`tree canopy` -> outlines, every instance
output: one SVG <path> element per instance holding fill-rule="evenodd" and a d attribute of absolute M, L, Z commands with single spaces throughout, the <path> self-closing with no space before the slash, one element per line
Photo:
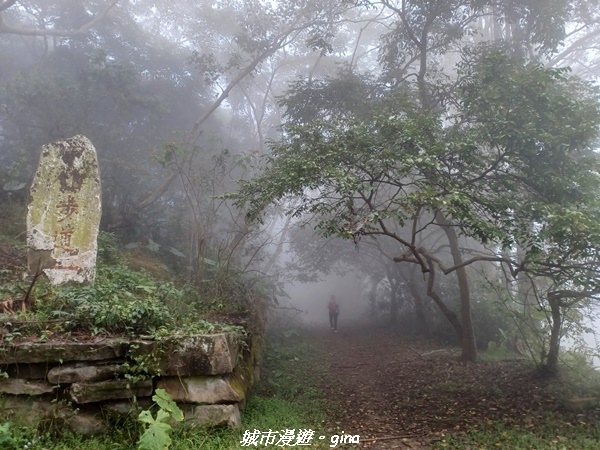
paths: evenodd
<path fill-rule="evenodd" d="M 284 138 L 271 144 L 271 153 L 258 177 L 242 186 L 238 205 L 250 204 L 249 219 L 260 218 L 269 203 L 278 202 L 293 215 L 313 214 L 319 218 L 317 227 L 326 236 L 334 235 L 354 239 L 360 236 L 385 237 L 400 243 L 405 251 L 394 260 L 417 263 L 423 272 L 433 271 L 433 262 L 446 274 L 477 261 L 493 261 L 506 265 L 514 277 L 520 272 L 552 274 L 553 282 L 576 293 L 596 291 L 598 279 L 596 271 L 600 246 L 598 222 L 598 196 L 593 187 L 600 181 L 599 160 L 595 148 L 600 118 L 596 93 L 582 82 L 569 77 L 566 70 L 545 68 L 538 62 L 527 62 L 505 50 L 483 48 L 479 53 L 467 55 L 459 65 L 457 81 L 444 100 L 445 109 L 423 110 L 418 102 L 407 102 L 375 109 L 366 117 L 331 116 L 284 127 Z M 450 228 L 491 248 L 489 252 L 449 264 L 436 257 L 425 236 L 435 226 Z M 519 261 L 506 255 L 506 251 L 518 246 L 526 249 L 526 256 Z M 559 275 L 564 270 L 570 274 L 566 277 Z M 574 276 L 575 266 L 582 271 Z"/>
<path fill-rule="evenodd" d="M 167 250 L 189 280 L 201 285 L 209 267 L 253 271 L 278 280 L 291 253 L 321 269 L 337 260 L 350 260 L 346 252 L 313 257 L 307 253 L 320 250 L 320 244 L 303 245 L 304 235 L 293 228 L 311 222 L 323 236 L 345 238 L 358 246 L 369 243 L 368 257 L 376 264 L 355 263 L 370 280 L 387 280 L 391 292 L 408 279 L 439 306 L 461 340 L 466 359 L 475 359 L 470 293 L 475 283 L 474 267 L 505 280 L 507 296 L 525 297 L 512 283 L 528 284 L 559 335 L 565 311 L 596 297 L 598 290 L 598 99 L 594 83 L 598 80 L 599 17 L 598 0 L 401 0 L 331 2 L 320 0 L 277 2 L 241 0 L 194 2 L 87 0 L 0 0 L 0 199 L 7 202 L 24 197 L 42 144 L 78 133 L 87 134 L 97 147 L 103 176 L 103 228 L 119 234 L 128 245 Z M 417 268 L 424 276 L 416 282 Z"/>

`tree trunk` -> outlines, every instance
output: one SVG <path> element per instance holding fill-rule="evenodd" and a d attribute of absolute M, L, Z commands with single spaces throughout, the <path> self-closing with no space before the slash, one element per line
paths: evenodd
<path fill-rule="evenodd" d="M 392 264 L 386 266 L 386 274 L 388 281 L 390 285 L 390 299 L 389 322 L 392 327 L 396 326 L 398 322 L 398 305 L 397 292 L 399 284 L 399 281 L 394 271 L 396 270 L 396 266 Z"/>
<path fill-rule="evenodd" d="M 414 283 L 414 270 L 411 270 L 411 274 L 410 279 L 408 282 L 408 287 L 413 298 L 415 315 L 416 317 L 416 333 L 419 335 L 427 335 L 429 331 L 426 316 L 424 309 L 423 299 L 420 294 Z"/>
<path fill-rule="evenodd" d="M 550 295 L 549 294 L 548 301 L 551 309 L 552 323 L 550 338 L 549 349 L 545 363 L 541 369 L 541 375 L 549 377 L 555 377 L 558 373 L 558 360 L 560 348 L 560 343 L 562 327 L 562 316 L 560 304 L 560 298 Z"/>
<path fill-rule="evenodd" d="M 284 244 L 286 243 L 287 235 L 291 227 L 292 216 L 290 214 L 287 218 L 279 234 L 280 236 L 276 245 L 276 248 L 274 252 L 270 257 L 263 270 L 264 273 L 269 274 L 274 265 L 278 262 L 279 257 L 284 249 Z M 273 235 L 270 232 L 269 235 Z"/>
<path fill-rule="evenodd" d="M 397 326 L 398 322 L 398 311 L 399 307 L 398 302 L 398 295 L 399 281 L 390 279 L 391 288 L 390 303 L 390 325 L 393 327 Z"/>
<path fill-rule="evenodd" d="M 460 267 L 456 272 L 460 294 L 462 333 L 461 339 L 462 353 L 461 358 L 466 361 L 475 361 L 477 357 L 477 350 L 471 312 L 471 301 L 470 292 L 467 274 L 465 267 Z M 458 243 L 458 238 L 456 232 L 447 219 L 439 212 L 436 217 L 439 223 L 446 233 L 449 243 L 454 265 L 459 265 L 463 262 Z"/>
<path fill-rule="evenodd" d="M 462 342 L 463 328 L 455 313 L 448 308 L 443 301 L 435 291 L 434 287 L 436 270 L 433 262 L 431 258 L 426 256 L 426 260 L 429 267 L 427 289 L 427 295 L 432 298 L 454 329 L 457 335 L 458 342 Z"/>

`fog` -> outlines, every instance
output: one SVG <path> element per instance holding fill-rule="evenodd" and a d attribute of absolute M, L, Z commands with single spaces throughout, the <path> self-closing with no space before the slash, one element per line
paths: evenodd
<path fill-rule="evenodd" d="M 5 210 L 24 206 L 42 145 L 81 133 L 97 147 L 102 176 L 102 232 L 114 234 L 124 248 L 144 248 L 161 255 L 168 269 L 199 290 L 211 279 L 249 285 L 276 308 L 293 313 L 307 326 L 327 328 L 327 301 L 334 294 L 340 305 L 340 330 L 358 324 L 390 327 L 460 346 L 462 358 L 471 362 L 492 343 L 517 353 L 525 340 L 536 363 L 555 371 L 561 338 L 585 337 L 597 353 L 596 340 L 581 326 L 592 324 L 600 292 L 600 233 L 597 214 L 599 107 L 595 90 L 600 73 L 600 23 L 594 2 L 560 2 L 548 9 L 543 2 L 385 1 L 381 2 L 265 1 L 150 1 L 111 2 L 98 0 L 16 1 L 0 1 L 0 203 Z"/>
<path fill-rule="evenodd" d="M 338 326 L 340 330 L 347 329 L 353 325 L 369 323 L 369 310 L 368 297 L 363 291 L 363 277 L 358 273 L 351 273 L 344 276 L 330 276 L 327 280 L 309 284 L 296 284 L 287 286 L 286 290 L 290 297 L 290 305 L 303 311 L 298 317 L 304 325 L 317 328 L 329 329 L 329 321 L 327 305 L 332 294 L 339 305 L 340 311 Z"/>

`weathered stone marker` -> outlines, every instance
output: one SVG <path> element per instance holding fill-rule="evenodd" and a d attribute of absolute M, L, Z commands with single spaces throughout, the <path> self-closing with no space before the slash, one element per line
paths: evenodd
<path fill-rule="evenodd" d="M 94 281 L 96 267 L 97 239 L 101 214 L 101 192 L 99 171 L 95 148 L 86 137 L 79 135 L 72 138 L 43 146 L 38 168 L 31 187 L 27 218 L 28 274 L 33 275 L 42 270 L 53 284 L 61 284 L 71 281 L 82 283 Z"/>

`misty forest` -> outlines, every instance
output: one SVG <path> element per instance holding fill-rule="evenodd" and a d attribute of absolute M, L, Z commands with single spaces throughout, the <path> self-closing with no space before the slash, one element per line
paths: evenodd
<path fill-rule="evenodd" d="M 596 0 L 53 0 L 0 0 L 0 449 L 223 449 L 292 447 L 398 449 L 600 449 L 600 120 L 600 2 Z M 76 199 L 73 186 L 84 186 L 79 156 L 61 152 L 65 172 L 36 181 L 53 170 L 44 159 L 52 151 L 68 152 L 73 138 L 94 144 L 101 191 Z M 91 280 L 62 282 L 51 274 L 82 271 L 80 264 L 59 262 L 58 251 L 70 258 L 85 252 L 75 241 L 77 232 L 92 239 Z M 41 222 L 57 214 L 50 247 L 36 251 L 35 204 L 41 201 Z M 86 210 L 90 195 L 99 203 Z M 99 216 L 95 228 L 85 218 Z"/>

